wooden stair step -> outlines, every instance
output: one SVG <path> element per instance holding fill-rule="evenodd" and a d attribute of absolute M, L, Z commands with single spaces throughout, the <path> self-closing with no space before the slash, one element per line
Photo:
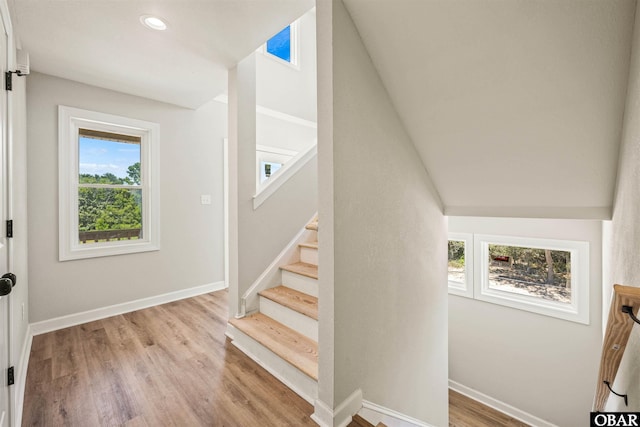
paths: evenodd
<path fill-rule="evenodd" d="M 260 313 L 256 313 L 249 316 L 238 319 L 232 318 L 229 321 L 233 326 L 258 342 L 314 380 L 318 380 L 318 346 L 316 342 Z"/>
<path fill-rule="evenodd" d="M 315 279 L 318 279 L 318 267 L 312 264 L 303 263 L 303 262 L 296 263 L 279 267 L 283 270 L 289 271 L 295 273 L 308 277 Z"/>
<path fill-rule="evenodd" d="M 302 247 L 313 249 L 318 249 L 318 242 L 307 242 L 305 243 L 300 243 L 299 246 Z"/>
<path fill-rule="evenodd" d="M 289 288 L 285 286 L 277 286 L 279 287 L 272 288 L 259 292 L 259 295 L 313 319 L 318 321 L 318 298 Z"/>
<path fill-rule="evenodd" d="M 315 220 L 306 225 L 305 228 L 308 230 L 314 231 L 318 231 L 318 222 L 319 221 Z"/>
<path fill-rule="evenodd" d="M 352 420 L 348 427 L 373 427 L 375 426 L 359 415 L 357 414 L 352 417 Z M 374 427 L 386 427 L 388 427 L 386 425 L 381 422 Z"/>

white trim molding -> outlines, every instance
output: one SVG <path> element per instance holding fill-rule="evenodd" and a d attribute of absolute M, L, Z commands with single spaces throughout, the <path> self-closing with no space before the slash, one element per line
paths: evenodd
<path fill-rule="evenodd" d="M 313 121 L 308 120 L 265 107 L 258 105 L 256 107 L 256 113 L 260 114 L 281 120 L 294 124 L 310 128 L 317 129 L 317 123 Z M 221 103 L 228 104 L 228 95 L 222 94 L 217 96 L 214 100 Z"/>
<path fill-rule="evenodd" d="M 258 190 L 257 194 L 253 196 L 253 208 L 256 209 L 266 201 L 270 197 L 286 182 L 292 177 L 305 165 L 311 160 L 317 156 L 317 139 L 313 145 L 303 152 L 301 152 L 296 156 L 287 162 L 264 183 Z"/>
<path fill-rule="evenodd" d="M 31 325 L 28 324 L 25 336 L 23 347 L 21 352 L 18 371 L 16 377 L 16 386 L 14 390 L 15 394 L 15 414 L 14 418 L 15 426 L 22 426 L 22 420 L 24 401 L 24 396 L 26 385 L 26 380 L 29 360 L 33 337 Z"/>
<path fill-rule="evenodd" d="M 320 400 L 316 400 L 314 404 L 314 412 L 311 416 L 312 420 L 322 427 L 347 427 L 352 420 L 353 415 L 357 414 L 362 407 L 363 403 L 361 389 L 357 389 L 333 410 L 329 406 Z"/>
<path fill-rule="evenodd" d="M 474 276 L 474 257 L 472 256 L 473 252 L 473 234 L 469 233 L 456 233 L 450 232 L 448 235 L 448 241 L 459 241 L 464 242 L 464 274 L 465 278 L 463 283 L 451 280 L 448 281 L 448 293 L 466 297 L 473 298 L 474 290 L 473 282 Z"/>
<path fill-rule="evenodd" d="M 474 234 L 474 285 L 473 297 L 479 300 L 584 324 L 588 325 L 590 321 L 589 312 L 589 265 L 590 255 L 588 242 L 582 241 L 533 238 L 526 237 Z M 520 294 L 513 291 L 494 288 L 490 285 L 489 272 L 489 245 L 499 245 L 559 251 L 570 253 L 571 289 L 571 303 L 564 303 L 545 299 L 527 294 Z"/>
<path fill-rule="evenodd" d="M 93 111 L 59 105 L 58 109 L 59 221 L 59 260 L 64 261 L 96 257 L 160 250 L 160 171 L 160 126 L 156 123 Z M 79 154 L 78 137 L 82 128 L 108 133 L 131 135 L 139 138 L 141 167 L 140 172 L 141 184 L 129 188 L 141 191 L 142 238 L 134 240 L 121 240 L 83 244 L 79 241 L 78 234 L 79 230 L 78 215 L 79 204 L 78 191 L 81 185 L 87 185 L 79 182 Z M 100 188 L 128 188 L 121 185 L 115 186 L 100 184 Z"/>
<path fill-rule="evenodd" d="M 511 417 L 521 421 L 533 427 L 559 427 L 556 425 L 533 415 L 487 395 L 469 387 L 463 385 L 453 380 L 449 380 L 449 387 L 450 389 L 466 396 L 481 403 L 505 414 Z"/>
<path fill-rule="evenodd" d="M 213 283 L 194 287 L 151 297 L 136 300 L 91 310 L 59 317 L 30 324 L 32 335 L 37 335 L 101 319 L 159 305 L 216 291 L 221 290 L 226 288 L 224 281 Z"/>
<path fill-rule="evenodd" d="M 365 400 L 362 401 L 362 409 L 358 414 L 363 418 L 375 425 L 381 422 L 385 424 L 388 427 L 435 427 L 431 425 L 401 413 Z"/>

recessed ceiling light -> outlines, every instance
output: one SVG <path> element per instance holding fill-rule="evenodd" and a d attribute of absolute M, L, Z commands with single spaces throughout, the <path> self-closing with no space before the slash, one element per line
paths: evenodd
<path fill-rule="evenodd" d="M 147 27 L 155 30 L 162 31 L 167 29 L 167 25 L 162 19 L 155 16 L 148 15 L 144 15 L 140 17 L 140 22 Z"/>

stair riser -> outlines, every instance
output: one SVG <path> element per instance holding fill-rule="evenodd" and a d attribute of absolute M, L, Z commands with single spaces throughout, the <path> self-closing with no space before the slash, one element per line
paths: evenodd
<path fill-rule="evenodd" d="M 305 263 L 312 264 L 317 266 L 318 264 L 318 249 L 314 248 L 302 247 L 300 247 L 300 261 Z"/>
<path fill-rule="evenodd" d="M 317 279 L 312 278 L 294 273 L 288 271 L 282 270 L 282 284 L 290 288 L 309 295 L 316 297 L 318 297 L 318 286 Z"/>
<path fill-rule="evenodd" d="M 318 341 L 318 322 L 315 320 L 289 308 L 279 304 L 267 298 L 260 296 L 260 312 L 265 315 L 279 322 L 305 336 L 315 341 Z"/>
<path fill-rule="evenodd" d="M 318 387 L 317 382 L 247 335 L 229 324 L 227 333 L 232 339 L 232 344 L 273 375 L 284 384 L 312 405 L 314 404 L 318 394 Z"/>

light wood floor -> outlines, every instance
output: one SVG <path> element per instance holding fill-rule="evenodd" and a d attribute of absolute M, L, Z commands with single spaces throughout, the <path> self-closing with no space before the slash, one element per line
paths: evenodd
<path fill-rule="evenodd" d="M 52 332 L 34 337 L 28 370 L 22 426 L 136 426 L 229 426 L 316 426 L 310 418 L 313 408 L 231 344 L 224 336 L 227 318 L 227 292 L 221 291 Z M 450 394 L 450 426 L 460 427 L 503 426 L 524 426 L 503 415 L 466 401 L 462 395 Z"/>

